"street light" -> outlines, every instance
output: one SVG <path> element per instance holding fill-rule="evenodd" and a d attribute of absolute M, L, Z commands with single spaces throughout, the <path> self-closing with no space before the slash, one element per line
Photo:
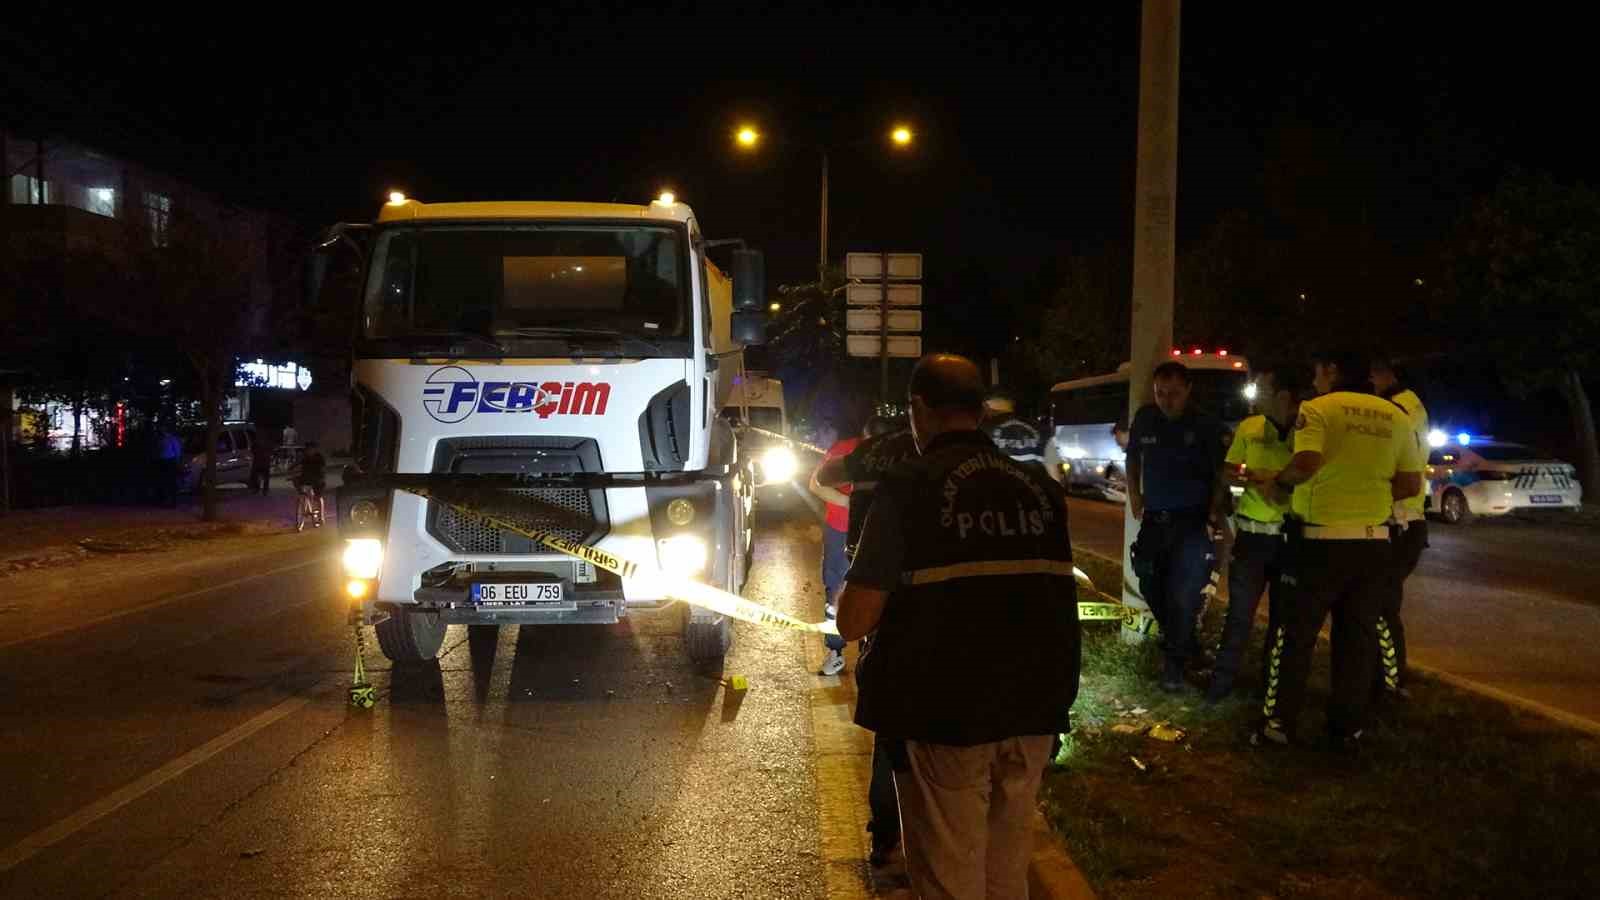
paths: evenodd
<path fill-rule="evenodd" d="M 829 169 L 829 148 L 823 145 L 820 149 L 821 157 L 821 172 L 819 234 L 819 280 L 825 275 L 828 255 Z M 744 124 L 739 127 L 734 136 L 736 145 L 745 150 L 753 150 L 761 141 L 761 133 L 754 125 Z M 908 125 L 901 123 L 894 125 L 889 133 L 890 140 L 898 149 L 911 146 L 916 136 Z M 865 143 L 859 140 L 856 144 Z"/>

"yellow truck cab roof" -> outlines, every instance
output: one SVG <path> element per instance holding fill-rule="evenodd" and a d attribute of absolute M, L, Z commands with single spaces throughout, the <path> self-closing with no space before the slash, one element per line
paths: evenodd
<path fill-rule="evenodd" d="M 380 209 L 378 223 L 392 223 L 409 221 L 573 219 L 636 219 L 685 222 L 693 217 L 692 210 L 683 203 L 637 205 L 605 203 L 529 201 L 460 202 L 425 204 L 409 198 L 400 203 L 387 203 Z"/>

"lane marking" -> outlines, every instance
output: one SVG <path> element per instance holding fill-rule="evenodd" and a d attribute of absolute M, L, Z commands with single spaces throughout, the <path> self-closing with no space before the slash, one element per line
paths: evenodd
<path fill-rule="evenodd" d="M 91 627 L 128 616 L 148 611 L 208 593 L 228 588 L 254 580 L 280 574 L 324 562 L 337 554 L 338 550 L 332 550 L 311 560 L 272 569 L 132 607 L 105 614 L 82 622 L 63 625 L 32 635 L 0 642 L 0 650 L 78 630 Z"/>
<path fill-rule="evenodd" d="M 288 698 L 229 731 L 171 761 L 131 783 L 89 804 L 64 819 L 36 831 L 0 852 L 0 874 L 8 871 L 43 851 L 148 794 L 267 727 L 305 707 L 312 699 L 309 692 Z"/>

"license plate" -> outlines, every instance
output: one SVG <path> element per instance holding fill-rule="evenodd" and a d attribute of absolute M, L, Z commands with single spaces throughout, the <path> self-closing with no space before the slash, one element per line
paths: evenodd
<path fill-rule="evenodd" d="M 1534 504 L 1561 504 L 1565 499 L 1559 495 L 1530 495 L 1530 502 Z"/>
<path fill-rule="evenodd" d="M 471 585 L 471 601 L 477 606 L 498 608 L 509 607 L 548 609 L 575 609 L 575 603 L 565 598 L 562 583 L 536 582 L 532 583 L 475 583 Z"/>

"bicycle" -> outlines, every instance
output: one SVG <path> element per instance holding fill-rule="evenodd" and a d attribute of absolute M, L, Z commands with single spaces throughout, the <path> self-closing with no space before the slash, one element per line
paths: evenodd
<path fill-rule="evenodd" d="M 295 468 L 299 466 L 305 449 L 298 446 L 280 446 L 274 449 L 270 469 L 271 475 L 280 476 L 288 473 Z"/>
<path fill-rule="evenodd" d="M 309 521 L 315 529 L 322 527 L 324 520 L 324 500 L 311 484 L 300 484 L 298 488 L 296 507 L 296 532 L 302 532 Z"/>

